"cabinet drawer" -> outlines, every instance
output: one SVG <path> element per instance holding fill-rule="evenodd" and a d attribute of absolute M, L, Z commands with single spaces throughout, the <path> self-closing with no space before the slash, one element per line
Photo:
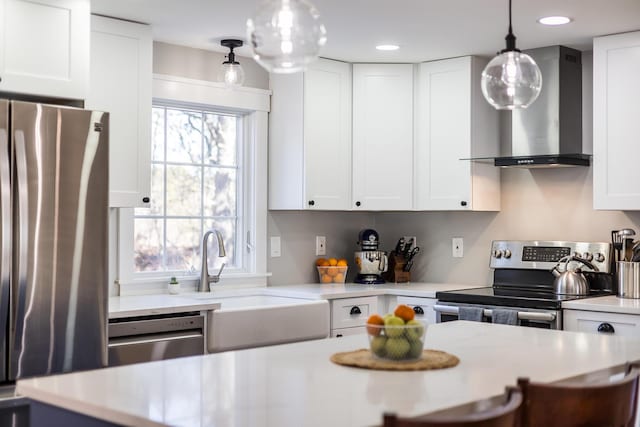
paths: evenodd
<path fill-rule="evenodd" d="M 640 334 L 640 316 L 635 315 L 614 313 L 602 312 L 595 312 L 576 310 L 564 310 L 564 325 L 563 329 L 568 331 L 611 334 L 628 337 L 638 337 Z"/>
<path fill-rule="evenodd" d="M 360 298 L 350 298 L 333 300 L 331 307 L 332 314 L 331 321 L 332 329 L 357 327 L 365 325 L 368 318 L 371 314 L 377 313 L 377 297 L 362 297 Z"/>
<path fill-rule="evenodd" d="M 366 327 L 364 326 L 358 326 L 360 327 L 345 328 L 333 329 L 331 332 L 331 337 L 340 337 L 352 335 L 356 335 L 365 334 L 366 332 Z"/>
<path fill-rule="evenodd" d="M 436 314 L 432 307 L 436 304 L 436 299 L 432 298 L 413 297 L 397 296 L 397 303 L 406 305 L 414 309 L 416 319 L 424 322 L 428 324 L 436 324 Z"/>

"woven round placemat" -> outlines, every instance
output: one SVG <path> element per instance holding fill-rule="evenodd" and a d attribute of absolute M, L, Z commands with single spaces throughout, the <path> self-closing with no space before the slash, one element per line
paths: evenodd
<path fill-rule="evenodd" d="M 355 351 L 336 353 L 331 356 L 330 360 L 336 364 L 368 369 L 381 370 L 409 371 L 439 369 L 454 367 L 459 363 L 459 358 L 451 354 L 441 351 L 428 349 L 423 351 L 422 358 L 414 361 L 393 361 L 374 358 L 369 349 L 360 349 Z"/>

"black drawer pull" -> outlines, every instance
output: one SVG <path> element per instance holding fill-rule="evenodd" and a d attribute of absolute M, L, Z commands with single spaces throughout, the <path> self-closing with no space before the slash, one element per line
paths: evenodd
<path fill-rule="evenodd" d="M 414 313 L 418 315 L 424 315 L 424 311 L 422 307 L 418 306 L 415 306 L 413 309 Z"/>
<path fill-rule="evenodd" d="M 341 334 L 337 334 L 336 337 L 338 338 L 339 337 L 343 337 L 343 335 Z"/>
<path fill-rule="evenodd" d="M 314 200 L 310 200 L 309 202 L 308 200 L 308 204 L 309 206 L 313 206 L 315 205 L 315 201 Z"/>
<path fill-rule="evenodd" d="M 358 315 L 363 314 L 358 306 L 353 306 L 350 311 L 350 315 Z"/>
<path fill-rule="evenodd" d="M 598 326 L 597 331 L 600 333 L 611 333 L 611 334 L 615 333 L 615 330 L 613 326 L 609 323 L 605 323 L 602 323 Z"/>

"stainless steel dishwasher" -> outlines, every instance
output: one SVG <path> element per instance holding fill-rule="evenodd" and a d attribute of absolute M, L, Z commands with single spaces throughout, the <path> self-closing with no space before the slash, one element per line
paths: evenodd
<path fill-rule="evenodd" d="M 115 366 L 175 358 L 179 357 L 204 354 L 205 347 L 204 340 L 204 315 L 197 312 L 184 313 L 109 319 L 108 332 L 109 336 L 108 353 L 109 366 Z"/>

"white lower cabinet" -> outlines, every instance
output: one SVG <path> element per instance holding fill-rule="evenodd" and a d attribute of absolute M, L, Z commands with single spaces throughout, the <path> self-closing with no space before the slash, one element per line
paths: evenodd
<path fill-rule="evenodd" d="M 436 324 L 436 314 L 433 308 L 436 303 L 436 299 L 432 298 L 417 297 L 397 296 L 397 304 L 403 304 L 411 307 L 414 311 L 416 320 L 419 320 L 428 324 Z M 395 307 L 390 307 L 390 312 L 393 308 Z"/>
<path fill-rule="evenodd" d="M 378 297 L 374 296 L 364 297 L 337 299 L 331 301 L 331 337 L 337 337 L 364 333 L 366 329 L 365 327 L 368 317 L 373 314 L 378 313 Z"/>
<path fill-rule="evenodd" d="M 578 310 L 563 310 L 563 330 L 567 331 L 612 334 L 619 336 L 630 337 L 636 337 L 640 336 L 640 315 L 625 314 L 605 312 L 597 312 Z"/>

